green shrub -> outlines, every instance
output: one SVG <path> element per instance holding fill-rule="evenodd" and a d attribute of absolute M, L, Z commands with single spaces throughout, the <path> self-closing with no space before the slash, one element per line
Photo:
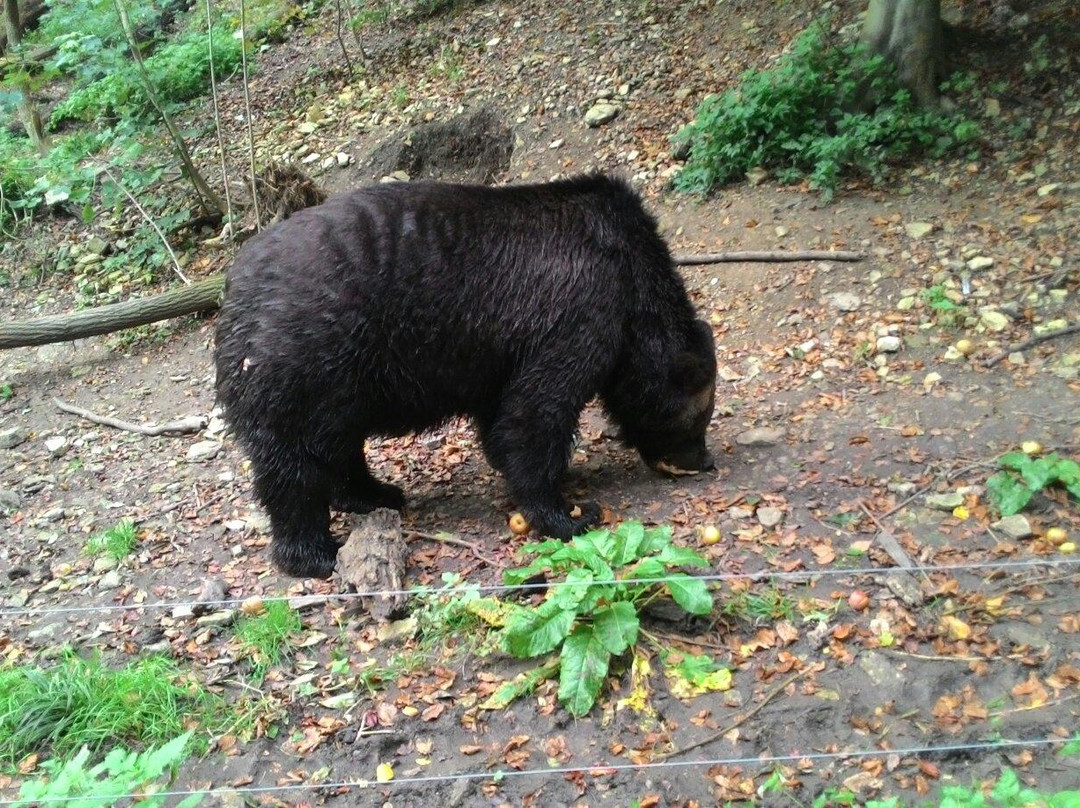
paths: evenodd
<path fill-rule="evenodd" d="M 51 121 L 53 125 L 68 119 L 99 120 L 103 117 L 138 119 L 152 116 L 153 109 L 136 65 L 129 60 L 123 66 L 86 86 L 76 90 L 54 110 Z M 172 105 L 193 99 L 209 89 L 210 62 L 205 31 L 191 31 L 163 45 L 152 55 L 143 61 L 156 93 L 163 104 Z M 235 39 L 227 26 L 219 25 L 214 28 L 214 66 L 219 77 L 229 74 L 239 66 L 241 57 L 241 43 Z"/>
<path fill-rule="evenodd" d="M 1035 494 L 1051 486 L 1059 485 L 1075 498 L 1080 501 L 1080 464 L 1070 458 L 1063 458 L 1055 453 L 1040 457 L 1030 456 L 1020 450 L 1002 455 L 997 461 L 1002 470 L 987 479 L 987 491 L 991 500 L 1001 513 L 1006 516 L 1013 515 L 1024 509 Z"/>
<path fill-rule="evenodd" d="M 158 808 L 165 803 L 165 798 L 154 794 L 173 781 L 176 769 L 186 759 L 191 733 L 186 733 L 164 745 L 141 752 L 131 752 L 121 747 L 113 748 L 98 765 L 89 767 L 90 751 L 86 746 L 74 757 L 66 761 L 54 760 L 43 763 L 44 776 L 24 783 L 12 808 L 35 805 L 63 804 L 77 808 L 109 808 L 122 803 L 129 795 L 138 794 L 140 808 Z M 177 804 L 178 808 L 193 808 L 201 802 L 203 794 L 193 794 Z"/>
<path fill-rule="evenodd" d="M 13 135 L 4 128 L 0 129 L 0 228 L 6 234 L 17 220 L 30 216 L 40 205 L 64 202 L 81 205 L 87 202 L 96 184 L 97 171 L 84 164 L 85 158 L 99 149 L 106 142 L 107 134 L 80 133 L 54 139 L 53 147 L 45 158 L 38 155 L 27 138 Z"/>
<path fill-rule="evenodd" d="M 824 29 L 816 24 L 797 38 L 791 49 L 769 70 L 747 72 L 738 88 L 704 100 L 697 110 L 696 120 L 679 131 L 675 139 L 690 143 L 689 162 L 676 178 L 677 189 L 704 194 L 716 185 L 735 181 L 757 166 L 772 170 L 782 183 L 808 178 L 811 186 L 831 197 L 843 175 L 862 174 L 881 181 L 891 163 L 915 154 L 943 155 L 973 141 L 979 132 L 975 124 L 962 115 L 918 109 L 909 92 L 898 87 L 892 70 L 881 57 L 867 57 L 858 46 L 830 47 Z M 862 108 L 866 97 L 881 99 L 874 109 L 864 112 Z"/>

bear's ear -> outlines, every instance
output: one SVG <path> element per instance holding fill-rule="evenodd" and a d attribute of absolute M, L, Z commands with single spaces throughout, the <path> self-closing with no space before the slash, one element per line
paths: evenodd
<path fill-rule="evenodd" d="M 675 358 L 670 373 L 671 380 L 679 390 L 689 394 L 696 393 L 712 383 L 714 374 L 713 365 L 704 356 L 688 351 L 681 351 Z"/>

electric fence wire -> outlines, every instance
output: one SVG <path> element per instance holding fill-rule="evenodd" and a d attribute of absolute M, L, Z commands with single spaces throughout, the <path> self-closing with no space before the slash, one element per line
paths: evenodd
<path fill-rule="evenodd" d="M 927 575 L 947 573 L 1017 571 L 1043 568 L 1080 570 L 1080 558 L 1070 559 L 1057 558 L 982 563 L 859 568 L 740 573 L 710 573 L 692 576 L 704 582 L 764 581 L 777 582 L 781 581 L 796 582 L 824 578 L 874 576 L 902 573 Z M 470 594 L 489 594 L 556 589 L 567 586 L 581 586 L 581 582 L 565 581 L 536 582 L 529 581 L 518 584 L 463 584 L 440 587 L 423 586 L 406 589 L 393 589 L 286 596 L 260 596 L 264 603 L 285 602 L 298 606 L 338 601 L 405 596 L 452 596 Z M 28 606 L 0 609 L 0 619 L 26 616 L 96 614 L 144 610 L 229 608 L 241 606 L 245 600 L 241 598 L 214 600 L 186 600 L 56 607 Z M 591 580 L 589 585 L 651 585 L 683 580 L 682 576 L 659 576 L 655 577 Z"/>
<path fill-rule="evenodd" d="M 579 766 L 499 770 L 480 772 L 465 772 L 443 775 L 424 775 L 396 778 L 383 782 L 361 779 L 263 786 L 243 786 L 196 790 L 156 791 L 152 796 L 159 799 L 188 797 L 200 794 L 232 794 L 240 796 L 317 790 L 328 792 L 354 788 L 395 790 L 419 785 L 465 781 L 496 781 L 534 776 L 545 777 L 574 775 L 607 776 L 622 772 L 637 772 L 721 766 L 767 766 L 776 764 L 839 760 L 854 760 L 895 756 L 900 758 L 951 755 L 1017 748 L 1034 748 L 1070 742 L 1065 738 L 1037 738 L 1033 739 L 1001 739 L 968 743 L 888 749 L 864 749 L 848 751 L 683 760 L 666 760 L 639 764 L 602 764 Z M 38 797 L 25 804 L 58 804 L 87 799 L 86 796 Z M 115 796 L 114 800 L 151 796 L 135 793 Z M 15 805 L 19 800 L 0 800 L 0 807 Z"/>

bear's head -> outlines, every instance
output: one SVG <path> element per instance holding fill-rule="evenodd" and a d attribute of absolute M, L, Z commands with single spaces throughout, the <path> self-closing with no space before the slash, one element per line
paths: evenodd
<path fill-rule="evenodd" d="M 711 328 L 702 320 L 695 320 L 684 348 L 677 353 L 667 369 L 666 378 L 657 379 L 658 392 L 665 402 L 660 412 L 654 412 L 648 423 L 622 423 L 624 440 L 638 450 L 645 463 L 658 472 L 674 476 L 690 475 L 715 468 L 714 462 L 706 446 L 705 435 L 714 411 L 717 365 Z"/>

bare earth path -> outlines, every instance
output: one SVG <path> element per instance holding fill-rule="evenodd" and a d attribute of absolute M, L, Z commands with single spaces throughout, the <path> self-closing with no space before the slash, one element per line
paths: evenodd
<path fill-rule="evenodd" d="M 805 189 L 741 185 L 699 202 L 662 191 L 670 160 L 666 136 L 704 93 L 780 50 L 814 4 L 660 3 L 616 5 L 622 12 L 526 3 L 484 5 L 423 29 L 365 85 L 383 100 L 353 117 L 344 109 L 303 142 L 310 152 L 330 142 L 359 157 L 402 120 L 444 115 L 492 86 L 489 102 L 515 123 L 519 140 L 507 182 L 599 166 L 637 177 L 676 252 L 797 248 L 865 250 L 863 264 L 725 265 L 684 270 L 696 304 L 715 327 L 721 375 L 710 439 L 719 470 L 675 483 L 657 478 L 611 437 L 599 410 L 585 412 L 570 491 L 602 502 L 612 519 L 674 525 L 676 538 L 705 552 L 715 572 L 767 575 L 720 585 L 715 619 L 690 623 L 653 616 L 649 629 L 685 652 L 706 653 L 733 670 L 733 689 L 683 699 L 672 695 L 654 657 L 649 713 L 618 704 L 631 690 L 628 669 L 588 717 L 574 722 L 557 704 L 550 684 L 502 712 L 482 713 L 477 703 L 524 667 L 498 654 L 482 657 L 429 648 L 421 664 L 371 688 L 330 671 L 333 658 L 348 658 L 352 677 L 400 649 L 378 627 L 334 597 L 303 609 L 304 643 L 261 686 L 281 708 L 277 737 L 231 740 L 182 770 L 178 788 L 270 787 L 247 803 L 354 805 L 703 805 L 744 801 L 809 803 L 828 788 L 847 788 L 861 798 L 930 795 L 946 782 L 972 783 L 1010 766 L 1045 791 L 1077 787 L 1078 758 L 1056 758 L 1048 745 L 890 754 L 891 750 L 1075 737 L 1080 727 L 1080 567 L 1044 537 L 1052 525 L 1080 538 L 1080 511 L 1060 494 L 1036 499 L 1024 537 L 995 527 L 983 487 L 997 456 L 1030 439 L 1072 457 L 1080 456 L 1080 340 L 1075 335 L 1043 343 L 986 369 L 985 361 L 1053 321 L 1079 322 L 1075 246 L 1080 238 L 1076 97 L 1063 94 L 1027 141 L 996 144 L 975 159 L 901 172 L 891 189 L 852 188 L 827 207 Z M 254 506 L 241 451 L 218 434 L 147 438 L 89 424 L 55 410 L 54 397 L 138 423 L 212 412 L 211 319 L 188 319 L 131 346 L 106 338 L 0 354 L 0 378 L 15 394 L 0 404 L 0 609 L 42 608 L 2 618 L 0 655 L 53 654 L 62 644 L 124 656 L 162 650 L 237 698 L 243 665 L 227 631 L 166 610 L 106 611 L 110 605 L 192 600 L 210 579 L 225 596 L 338 594 L 340 584 L 280 580 L 269 566 L 265 520 Z M 501 568 L 460 546 L 413 540 L 410 571 L 416 583 L 437 583 L 447 570 L 488 585 L 521 560 L 505 519 L 512 507 L 466 424 L 452 424 L 432 434 L 370 444 L 373 470 L 408 493 L 405 527 L 423 533 L 451 532 Z M 261 94 L 308 74 L 323 97 L 342 97 L 330 39 L 299 60 L 292 40 L 266 56 Z M 87 537 L 127 517 L 140 525 L 140 549 L 117 569 L 97 568 L 81 551 Z M 626 99 L 620 117 L 603 129 L 585 129 L 580 116 L 600 90 Z M 3 317 L 28 317 L 41 290 L 23 286 L 4 297 Z M 432 68 L 451 36 L 466 43 L 457 81 Z M 894 567 L 903 556 L 918 566 L 1000 565 L 940 572 L 856 574 L 856 568 Z M 397 784 L 353 788 L 314 786 L 374 776 L 384 761 L 393 765 Z M 341 188 L 364 178 L 358 159 L 347 169 L 328 168 L 318 181 Z M 1019 118 L 1044 114 L 1032 101 L 1009 96 L 1002 114 Z M 957 302 L 956 314 L 931 310 L 922 294 L 933 286 Z M 411 87 L 416 108 L 404 112 L 388 102 L 398 83 Z M 755 794 L 779 768 L 786 797 Z M 65 308 L 65 289 L 48 286 L 45 309 Z M 696 528 L 719 527 L 721 542 L 702 548 Z M 267 140 L 292 149 L 296 133 L 273 133 L 267 117 Z M 847 605 L 854 588 L 870 596 L 865 611 Z M 206 804 L 242 805 L 241 795 L 221 793 Z M 974 344 L 970 358 L 948 350 L 964 337 Z M 301 117 L 309 100 L 298 90 L 288 101 Z"/>

